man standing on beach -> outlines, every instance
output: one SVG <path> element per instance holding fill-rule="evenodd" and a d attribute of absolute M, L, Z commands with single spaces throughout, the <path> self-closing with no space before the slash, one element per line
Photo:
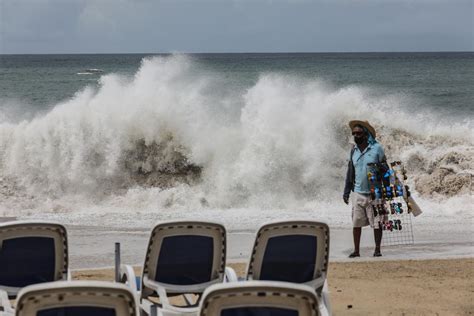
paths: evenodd
<path fill-rule="evenodd" d="M 367 174 L 367 164 L 385 162 L 386 158 L 382 146 L 375 140 L 376 134 L 375 129 L 366 121 L 354 120 L 349 122 L 355 144 L 350 153 L 350 159 L 346 176 L 343 199 L 346 204 L 349 204 L 349 197 L 352 190 L 354 192 L 352 200 L 352 215 L 353 229 L 354 251 L 348 256 L 351 258 L 360 257 L 359 249 L 362 227 L 369 225 L 374 229 L 375 248 L 374 257 L 378 257 L 382 256 L 380 248 L 382 237 L 382 230 L 377 223 L 374 223 L 374 213 L 370 203 L 371 201 L 369 184 Z"/>

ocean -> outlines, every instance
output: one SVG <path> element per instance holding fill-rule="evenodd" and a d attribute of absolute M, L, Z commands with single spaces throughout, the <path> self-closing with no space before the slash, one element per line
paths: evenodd
<path fill-rule="evenodd" d="M 423 242 L 444 242 L 440 239 L 449 236 L 451 243 L 463 243 L 472 252 L 474 219 L 472 192 L 472 177 L 474 170 L 474 53 L 292 53 L 288 54 L 175 54 L 163 55 L 143 54 L 107 55 L 0 55 L 0 216 L 33 219 L 55 220 L 77 227 L 147 230 L 157 221 L 188 218 L 221 221 L 233 232 L 251 232 L 264 222 L 287 218 L 310 218 L 326 221 L 333 229 L 347 231 L 351 229 L 350 210 L 342 201 L 345 170 L 351 146 L 351 137 L 347 122 L 352 119 L 368 120 L 375 128 L 389 160 L 401 160 L 406 166 L 409 186 L 425 214 L 412 220 Z"/>

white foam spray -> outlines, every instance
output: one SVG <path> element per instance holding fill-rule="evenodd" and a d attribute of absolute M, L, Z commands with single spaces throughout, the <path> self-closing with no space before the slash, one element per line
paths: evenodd
<path fill-rule="evenodd" d="M 472 200 L 469 194 L 474 154 L 471 119 L 453 124 L 439 123 L 436 115 L 419 114 L 407 104 L 410 98 L 393 95 L 375 96 L 371 88 L 356 86 L 337 88 L 321 80 L 311 80 L 275 73 L 261 74 L 255 85 L 245 88 L 236 88 L 219 74 L 204 71 L 185 55 L 145 59 L 133 78 L 111 74 L 101 76 L 99 89 L 87 88 L 77 93 L 72 99 L 56 105 L 48 113 L 29 120 L 0 124 L 0 210 L 4 215 L 40 217 L 60 215 L 72 219 L 88 217 L 97 224 L 97 218 L 120 223 L 139 214 L 143 220 L 150 214 L 174 212 L 170 217 L 217 211 L 232 219 L 239 214 L 261 214 L 276 214 L 264 210 L 294 210 L 325 218 L 333 224 L 344 226 L 349 224 L 348 211 L 340 201 L 350 146 L 350 135 L 347 122 L 355 118 L 369 120 L 374 126 L 390 160 L 401 160 L 406 163 L 412 186 L 423 204 L 430 207 L 426 212 L 434 217 L 443 213 L 442 205 L 449 205 L 451 212 L 471 217 L 465 203 Z M 114 220 L 104 214 L 121 213 Z"/>

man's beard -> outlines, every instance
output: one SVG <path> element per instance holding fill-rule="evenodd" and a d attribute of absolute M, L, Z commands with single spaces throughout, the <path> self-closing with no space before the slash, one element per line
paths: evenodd
<path fill-rule="evenodd" d="M 366 137 L 354 137 L 354 140 L 357 145 L 363 144 L 366 140 Z"/>

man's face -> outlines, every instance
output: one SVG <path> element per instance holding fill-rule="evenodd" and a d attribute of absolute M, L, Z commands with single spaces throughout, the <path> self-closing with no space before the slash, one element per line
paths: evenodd
<path fill-rule="evenodd" d="M 355 143 L 358 144 L 364 143 L 366 139 L 366 135 L 365 132 L 362 127 L 357 126 L 352 129 L 352 134 L 354 138 Z"/>

